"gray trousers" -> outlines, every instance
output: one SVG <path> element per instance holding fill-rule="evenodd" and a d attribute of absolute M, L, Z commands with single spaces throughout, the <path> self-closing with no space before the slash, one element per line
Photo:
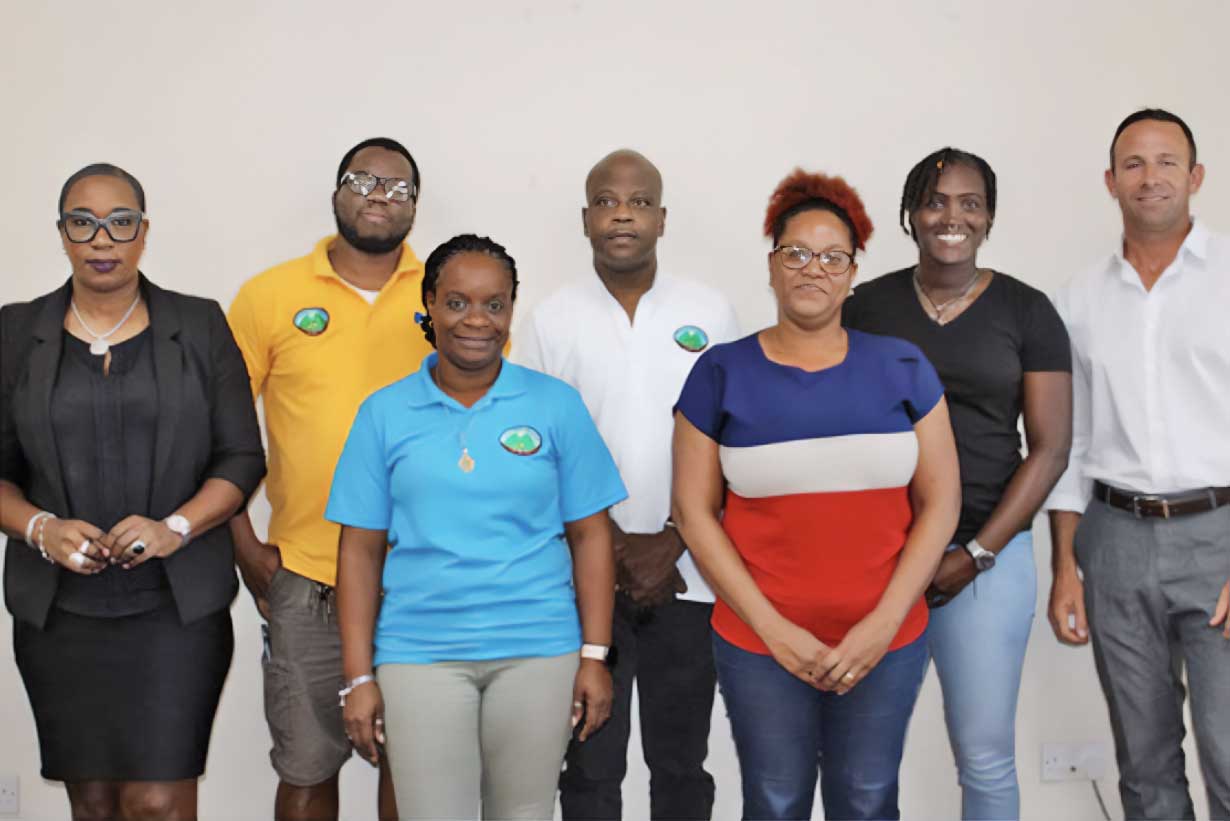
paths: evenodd
<path fill-rule="evenodd" d="M 376 671 L 385 704 L 386 747 L 401 819 L 477 819 L 489 819 L 551 819 L 554 815 L 556 787 L 571 731 L 572 692 L 580 654 L 573 652 L 559 656 L 425 664 L 382 664 Z"/>
<path fill-rule="evenodd" d="M 1230 507 L 1169 519 L 1137 517 L 1094 500 L 1085 512 L 1075 536 L 1076 555 L 1085 580 L 1085 597 L 1097 671 L 1108 704 L 1120 776 L 1120 794 L 1127 819 L 1190 819 L 1194 817 L 1181 745 L 1185 734 L 1183 712 L 1185 692 L 1181 674 L 1186 666 L 1195 735 L 1212 819 L 1230 819 L 1230 643 L 1218 628 L 1208 626 L 1221 590 L 1230 577 Z"/>

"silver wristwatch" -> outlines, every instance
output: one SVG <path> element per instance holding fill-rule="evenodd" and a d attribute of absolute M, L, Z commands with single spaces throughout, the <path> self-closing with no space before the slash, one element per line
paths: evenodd
<path fill-rule="evenodd" d="M 174 514 L 164 519 L 164 524 L 173 532 L 181 536 L 181 547 L 186 545 L 190 540 L 192 531 L 190 522 L 187 518 L 179 514 Z"/>
<path fill-rule="evenodd" d="M 996 554 L 988 550 L 978 543 L 977 539 L 972 539 L 963 547 L 972 557 L 976 569 L 980 572 L 984 572 L 994 567 L 996 562 Z"/>

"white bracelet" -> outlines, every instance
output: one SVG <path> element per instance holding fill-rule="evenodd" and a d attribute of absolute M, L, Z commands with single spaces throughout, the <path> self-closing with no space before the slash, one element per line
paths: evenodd
<path fill-rule="evenodd" d="M 345 707 L 346 699 L 356 688 L 364 684 L 375 681 L 375 676 L 369 673 L 357 677 L 348 682 L 344 688 L 338 691 L 339 701 L 339 706 Z"/>
<path fill-rule="evenodd" d="M 40 510 L 31 516 L 25 529 L 25 542 L 32 548 L 38 549 L 34 539 L 34 528 L 41 519 L 53 517 L 53 514 Z"/>
<path fill-rule="evenodd" d="M 610 646 L 584 643 L 581 648 L 580 655 L 581 659 L 588 659 L 600 661 L 605 661 L 609 653 Z"/>
<path fill-rule="evenodd" d="M 45 528 L 48 521 L 58 518 L 53 514 L 49 514 L 45 517 L 41 518 L 37 528 L 36 545 L 31 545 L 36 547 L 44 560 L 55 565 L 55 560 L 46 552 L 44 541 Z"/>

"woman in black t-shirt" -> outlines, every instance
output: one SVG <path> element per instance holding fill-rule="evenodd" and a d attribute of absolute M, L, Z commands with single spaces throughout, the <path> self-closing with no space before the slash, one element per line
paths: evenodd
<path fill-rule="evenodd" d="M 948 397 L 960 461 L 963 495 L 960 525 L 926 595 L 933 610 L 927 639 L 944 695 L 945 714 L 963 789 L 963 818 L 994 819 L 1021 817 L 1014 753 L 1015 712 L 1026 646 L 1034 615 L 1036 579 L 1030 530 L 1032 519 L 1066 466 L 1071 437 L 1071 355 L 1066 329 L 1046 295 L 1011 276 L 976 265 L 977 250 L 989 234 L 996 208 L 996 175 L 982 158 L 948 147 L 923 158 L 907 176 L 901 203 L 901 225 L 920 250 L 917 264 L 859 286 L 844 305 L 843 324 L 855 329 L 903 338 L 918 345 L 937 369 Z M 1022 460 L 1017 422 L 1023 413 L 1028 455 Z"/>

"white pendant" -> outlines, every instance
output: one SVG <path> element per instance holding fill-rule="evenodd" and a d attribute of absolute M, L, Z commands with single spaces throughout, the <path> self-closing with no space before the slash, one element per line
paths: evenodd
<path fill-rule="evenodd" d="M 109 350 L 110 345 L 105 339 L 96 339 L 90 344 L 89 349 L 92 354 L 98 356 L 105 356 Z"/>

